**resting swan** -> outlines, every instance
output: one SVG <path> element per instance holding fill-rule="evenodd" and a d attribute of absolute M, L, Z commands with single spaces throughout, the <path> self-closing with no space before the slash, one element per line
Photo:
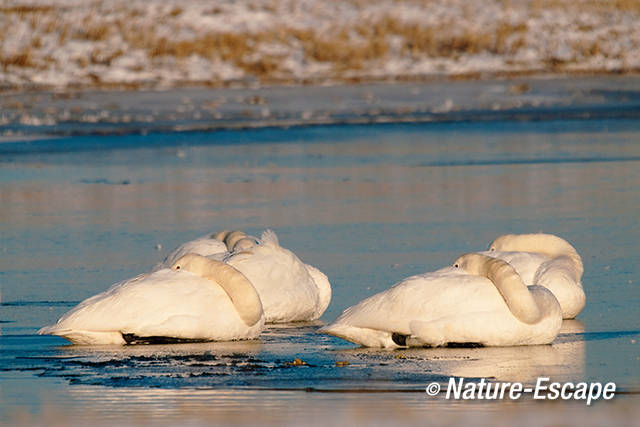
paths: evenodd
<path fill-rule="evenodd" d="M 369 347 L 440 346 L 459 344 L 477 344 L 487 346 L 503 346 L 549 344 L 556 337 L 562 322 L 560 306 L 551 292 L 540 286 L 526 286 L 512 267 L 504 261 L 479 254 L 466 254 L 457 259 L 454 266 L 407 278 L 387 290 L 372 296 L 349 308 L 335 321 L 319 331 Z"/>
<path fill-rule="evenodd" d="M 564 319 L 571 319 L 576 317 L 585 306 L 586 297 L 581 282 L 583 271 L 583 263 L 575 248 L 565 240 L 554 235 L 546 234 L 509 234 L 498 237 L 490 246 L 489 251 L 479 253 L 501 259 L 511 264 L 520 275 L 525 283 L 539 285 L 548 289 L 553 293 L 560 304 Z"/>
<path fill-rule="evenodd" d="M 267 322 L 281 322 L 308 321 L 318 319 L 324 312 L 328 306 L 331 298 L 331 287 L 327 276 L 313 266 L 304 263 L 291 251 L 280 246 L 276 233 L 271 230 L 265 230 L 259 239 L 245 235 L 229 242 L 233 245 L 231 254 L 224 261 L 242 273 L 252 282 L 260 296 Z"/>
<path fill-rule="evenodd" d="M 223 341 L 256 338 L 264 327 L 264 315 L 260 299 L 254 287 L 246 277 L 227 264 L 194 254 L 188 254 L 175 261 L 170 269 L 166 268 L 115 284 L 106 291 L 85 300 L 68 312 L 54 325 L 40 329 L 39 334 L 58 335 L 74 343 L 87 345 L 193 341 Z"/>
<path fill-rule="evenodd" d="M 330 303 L 331 295 L 331 287 L 327 276 L 313 266 L 303 263 L 297 256 L 287 249 L 280 246 L 276 233 L 271 230 L 265 230 L 260 239 L 246 234 L 241 230 L 216 232 L 210 236 L 186 243 L 178 248 L 156 267 L 156 269 L 168 267 L 168 261 L 176 257 L 175 252 L 179 252 L 184 245 L 194 252 L 212 259 L 221 260 L 231 265 L 245 275 L 252 283 L 260 296 L 267 323 L 305 321 L 316 320 L 322 315 Z M 211 254 L 207 251 L 212 244 L 201 244 L 208 239 L 217 241 L 224 245 L 224 251 Z"/>
<path fill-rule="evenodd" d="M 229 252 L 225 243 L 224 239 L 228 233 L 226 230 L 221 232 L 213 233 L 184 243 L 176 248 L 169 254 L 165 258 L 162 262 L 156 265 L 152 271 L 156 271 L 165 268 L 169 268 L 179 259 L 185 255 L 193 253 L 219 260 L 225 257 Z"/>

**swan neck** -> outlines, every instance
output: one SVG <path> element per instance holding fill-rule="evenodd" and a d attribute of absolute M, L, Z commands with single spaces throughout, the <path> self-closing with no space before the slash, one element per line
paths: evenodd
<path fill-rule="evenodd" d="M 258 293 L 250 281 L 239 271 L 230 265 L 219 261 L 212 261 L 211 262 L 212 269 L 203 276 L 203 277 L 216 283 L 226 292 L 244 323 L 250 327 L 256 324 L 262 318 L 263 312 L 262 304 Z"/>
<path fill-rule="evenodd" d="M 584 267 L 580 256 L 574 247 L 567 241 L 557 236 L 549 234 L 529 234 L 527 235 L 513 235 L 508 238 L 508 246 L 513 246 L 507 250 L 518 250 L 535 252 L 540 253 L 554 259 L 562 257 L 566 257 L 570 259 L 576 271 L 578 281 L 582 276 Z"/>
<path fill-rule="evenodd" d="M 538 322 L 542 316 L 541 311 L 536 302 L 533 296 L 513 267 L 506 262 L 498 259 L 492 259 L 486 262 L 486 277 L 491 280 L 496 288 L 500 293 L 513 315 L 521 321 L 528 324 L 532 324 Z"/>

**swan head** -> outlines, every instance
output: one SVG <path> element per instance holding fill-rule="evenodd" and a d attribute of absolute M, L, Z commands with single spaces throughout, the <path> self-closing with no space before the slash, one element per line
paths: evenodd
<path fill-rule="evenodd" d="M 453 265 L 454 268 L 459 268 L 470 274 L 477 275 L 486 276 L 488 268 L 488 264 L 494 259 L 483 254 L 473 253 L 468 253 L 457 258 Z"/>
<path fill-rule="evenodd" d="M 179 271 L 185 270 L 198 275 L 203 275 L 208 269 L 209 263 L 210 265 L 210 260 L 204 256 L 193 253 L 190 253 L 178 259 L 171 267 L 172 270 Z"/>
<path fill-rule="evenodd" d="M 229 251 L 232 251 L 235 244 L 240 240 L 246 237 L 246 233 L 242 232 L 244 231 L 235 230 L 227 234 L 223 240 L 225 244 L 226 244 Z"/>
<path fill-rule="evenodd" d="M 247 251 L 253 248 L 259 244 L 258 240 L 254 238 L 249 236 L 245 236 L 236 242 L 233 247 L 232 252 L 236 252 Z"/>

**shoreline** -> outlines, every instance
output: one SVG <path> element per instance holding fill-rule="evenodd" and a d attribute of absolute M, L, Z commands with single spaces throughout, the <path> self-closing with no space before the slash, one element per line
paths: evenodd
<path fill-rule="evenodd" d="M 442 78 L 427 81 L 383 82 L 325 85 L 229 87 L 212 88 L 195 86 L 133 90 L 90 88 L 75 91 L 39 90 L 0 94 L 0 141 L 5 145 L 12 142 L 75 136 L 125 135 L 167 132 L 209 132 L 229 130 L 283 128 L 336 125 L 356 125 L 398 123 L 473 123 L 506 121 L 517 122 L 599 119 L 640 119 L 640 75 L 610 75 L 544 75 L 468 80 Z"/>
<path fill-rule="evenodd" d="M 223 81 L 185 81 L 168 84 L 161 82 L 148 82 L 128 83 L 124 82 L 83 84 L 71 84 L 63 87 L 52 85 L 41 85 L 35 84 L 19 86 L 4 86 L 0 84 L 0 96 L 48 92 L 61 94 L 66 93 L 80 93 L 100 91 L 108 91 L 131 92 L 144 91 L 159 92 L 184 89 L 204 89 L 208 90 L 225 89 L 247 90 L 256 89 L 289 88 L 322 87 L 369 85 L 424 84 L 463 82 L 481 82 L 526 79 L 544 80 L 570 78 L 602 78 L 623 77 L 636 78 L 640 77 L 640 67 L 615 71 L 600 69 L 551 71 L 541 69 L 502 71 L 480 71 L 456 74 L 396 75 L 391 75 L 384 77 L 363 75 L 341 78 L 269 79 L 262 81 L 247 79 Z"/>

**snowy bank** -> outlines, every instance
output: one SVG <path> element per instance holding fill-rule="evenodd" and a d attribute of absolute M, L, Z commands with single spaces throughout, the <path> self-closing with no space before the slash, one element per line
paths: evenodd
<path fill-rule="evenodd" d="M 398 0 L 339 0 L 328 2 L 308 0 L 225 0 L 213 2 L 193 0 L 5 0 L 0 7 L 0 89 L 91 87 L 168 87 L 190 85 L 222 86 L 231 84 L 332 82 L 413 79 L 441 76 L 475 77 L 484 74 L 637 72 L 640 67 L 640 0 Z"/>

